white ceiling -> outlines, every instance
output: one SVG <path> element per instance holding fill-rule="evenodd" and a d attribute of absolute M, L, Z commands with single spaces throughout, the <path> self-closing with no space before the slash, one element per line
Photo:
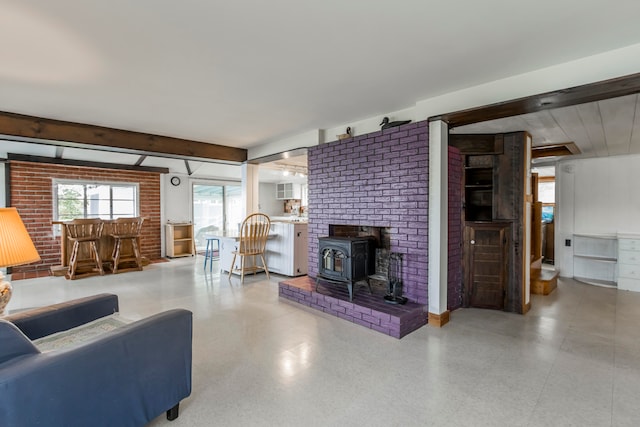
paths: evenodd
<path fill-rule="evenodd" d="M 316 129 L 322 129 L 410 107 L 419 100 L 640 42 L 640 3 L 636 0 L 542 0 L 525 2 L 504 0 L 466 1 L 403 0 L 394 2 L 374 0 L 268 0 L 208 1 L 132 0 L 0 0 L 0 111 L 11 112 L 157 134 L 245 148 Z M 563 118 L 553 115 L 539 120 L 562 122 Z M 605 149 L 591 137 L 594 151 Z M 625 149 L 615 142 L 614 151 Z"/>

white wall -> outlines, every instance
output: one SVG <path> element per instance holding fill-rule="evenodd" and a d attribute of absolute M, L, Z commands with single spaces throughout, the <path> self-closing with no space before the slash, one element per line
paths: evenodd
<path fill-rule="evenodd" d="M 199 173 L 194 172 L 190 177 L 188 174 L 174 173 L 164 174 L 161 179 L 161 204 L 162 208 L 161 219 L 163 224 L 162 231 L 162 255 L 165 256 L 164 239 L 164 225 L 168 222 L 188 222 L 192 221 L 192 186 L 193 182 L 210 182 L 214 183 L 229 182 L 235 182 L 239 184 L 241 179 L 241 167 L 233 165 L 205 164 L 201 168 L 197 168 Z M 171 185 L 170 179 L 175 176 L 179 177 L 181 181 L 178 186 Z M 204 175 L 205 171 L 212 175 Z"/>
<path fill-rule="evenodd" d="M 572 239 L 573 234 L 593 234 L 640 233 L 640 192 L 636 184 L 640 181 L 640 155 L 628 155 L 602 158 L 563 161 L 559 163 L 556 173 L 556 192 L 557 206 L 555 231 L 556 235 L 555 241 L 556 265 L 562 276 L 573 277 L 573 241 L 571 247 L 565 247 L 565 239 Z"/>
<path fill-rule="evenodd" d="M 284 201 L 276 199 L 276 183 L 259 183 L 259 204 L 260 212 L 264 213 L 270 216 L 284 216 Z"/>
<path fill-rule="evenodd" d="M 432 116 L 520 98 L 601 81 L 636 73 L 640 70 L 640 44 L 635 44 L 630 46 L 587 57 L 472 87 L 422 100 L 418 100 L 416 104 L 399 111 L 383 113 L 374 117 L 333 125 L 324 129 L 319 129 L 299 135 L 253 147 L 248 150 L 248 158 L 252 159 L 293 149 L 336 140 L 336 135 L 344 133 L 347 126 L 351 127 L 355 136 L 379 130 L 380 119 L 384 116 L 389 116 L 391 120 L 425 120 Z M 319 142 L 313 143 L 316 133 Z"/>

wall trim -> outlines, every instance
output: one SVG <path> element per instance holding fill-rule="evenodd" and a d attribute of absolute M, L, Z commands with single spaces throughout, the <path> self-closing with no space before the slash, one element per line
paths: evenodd
<path fill-rule="evenodd" d="M 448 310 L 440 314 L 437 314 L 429 312 L 428 315 L 428 325 L 435 327 L 442 327 L 447 324 L 450 320 L 450 311 Z"/>

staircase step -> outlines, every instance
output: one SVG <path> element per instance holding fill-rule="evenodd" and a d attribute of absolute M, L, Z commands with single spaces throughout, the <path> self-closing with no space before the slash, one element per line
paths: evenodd
<path fill-rule="evenodd" d="M 554 270 L 550 270 L 542 269 L 538 270 L 532 271 L 531 282 L 531 293 L 541 295 L 547 295 L 557 288 L 557 280 L 559 273 Z"/>

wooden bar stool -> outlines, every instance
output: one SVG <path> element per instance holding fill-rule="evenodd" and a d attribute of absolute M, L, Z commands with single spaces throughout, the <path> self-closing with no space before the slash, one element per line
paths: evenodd
<path fill-rule="evenodd" d="M 72 280 L 81 277 L 98 274 L 104 275 L 102 264 L 98 250 L 98 241 L 102 234 L 104 224 L 102 220 L 98 219 L 75 219 L 65 223 L 67 234 L 67 239 L 73 242 L 69 263 L 69 267 L 65 277 Z"/>
<path fill-rule="evenodd" d="M 125 271 L 136 270 L 143 270 L 142 263 L 139 247 L 139 240 L 141 229 L 144 219 L 140 217 L 135 217 L 131 218 L 119 218 L 112 222 L 112 231 L 109 235 L 114 238 L 114 247 L 112 255 L 113 266 L 112 270 L 114 274 Z M 131 246 L 131 252 L 123 255 L 122 247 L 124 241 L 129 241 Z M 120 264 L 126 262 L 133 263 L 133 266 L 122 269 L 118 268 Z"/>

